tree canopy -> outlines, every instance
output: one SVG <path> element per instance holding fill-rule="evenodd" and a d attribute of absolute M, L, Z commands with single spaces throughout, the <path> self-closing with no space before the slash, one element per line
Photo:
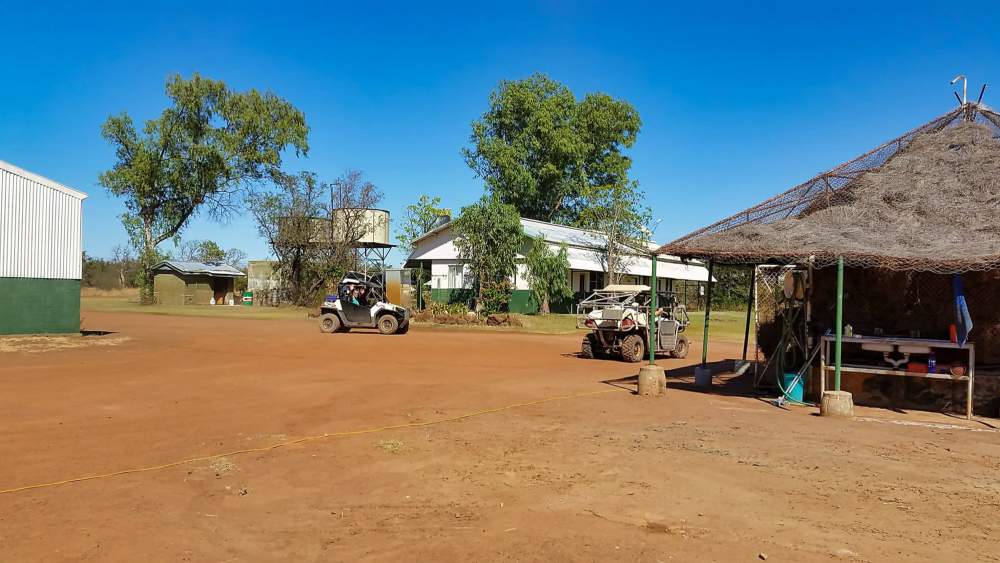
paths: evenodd
<path fill-rule="evenodd" d="M 553 253 L 543 238 L 539 237 L 530 240 L 525 258 L 528 283 L 540 305 L 540 314 L 549 314 L 551 301 L 558 299 L 564 299 L 572 296 L 572 292 L 569 282 L 569 273 L 570 267 L 566 245 L 561 245 L 558 252 Z"/>
<path fill-rule="evenodd" d="M 122 220 L 140 254 L 144 274 L 142 284 L 144 302 L 151 300 L 152 292 L 149 268 L 155 263 L 156 245 L 179 234 L 191 218 L 203 209 L 216 218 L 224 217 L 236 210 L 247 189 L 279 175 L 284 150 L 291 148 L 298 154 L 306 154 L 308 129 L 303 114 L 288 102 L 269 92 L 231 90 L 223 82 L 206 79 L 195 73 L 189 80 L 176 75 L 167 80 L 165 92 L 171 104 L 155 119 L 147 120 L 140 131 L 127 113 L 109 117 L 102 127 L 102 136 L 114 147 L 117 161 L 113 168 L 101 174 L 99 181 L 113 194 L 123 198 L 127 210 Z"/>
<path fill-rule="evenodd" d="M 250 198 L 249 207 L 261 236 L 266 240 L 278 262 L 277 271 L 283 282 L 284 298 L 301 305 L 312 305 L 318 296 L 318 292 L 337 282 L 344 273 L 359 266 L 356 242 L 378 225 L 372 225 L 373 218 L 365 211 L 377 206 L 383 195 L 372 182 L 365 180 L 361 171 L 349 170 L 330 183 L 319 181 L 314 173 L 303 172 L 296 176 L 284 176 L 274 190 L 255 194 Z"/>
<path fill-rule="evenodd" d="M 517 210 L 514 206 L 502 202 L 496 197 L 484 196 L 479 202 L 463 208 L 461 214 L 454 222 L 456 236 L 454 243 L 461 259 L 465 260 L 474 277 L 478 292 L 478 306 L 485 314 L 504 310 L 509 303 L 512 287 L 508 279 L 516 273 L 516 257 L 525 237 Z"/>
<path fill-rule="evenodd" d="M 651 217 L 650 211 L 642 204 L 643 194 L 634 183 L 626 183 L 587 189 L 588 206 L 582 210 L 577 223 L 581 227 L 600 232 L 604 239 L 603 258 L 610 283 L 615 284 L 620 282 L 632 259 L 637 255 L 648 255 L 652 253 L 647 247 L 651 235 L 647 227 Z"/>
<path fill-rule="evenodd" d="M 397 238 L 400 248 L 404 254 L 409 254 L 412 250 L 412 242 L 424 234 L 433 229 L 436 222 L 442 216 L 450 216 L 452 210 L 440 207 L 441 197 L 435 196 L 421 195 L 416 203 L 407 206 L 403 218 Z"/>
<path fill-rule="evenodd" d="M 595 188 L 611 186 L 629 186 L 628 175 L 632 160 L 624 151 L 633 146 L 641 126 L 640 116 L 631 104 L 602 93 L 589 93 L 579 102 L 569 88 L 540 73 L 523 80 L 504 81 L 490 94 L 489 109 L 472 124 L 471 145 L 462 151 L 467 163 L 485 182 L 488 191 L 504 202 L 515 206 L 521 215 L 528 218 L 565 224 L 575 224 L 587 203 L 587 194 Z"/>

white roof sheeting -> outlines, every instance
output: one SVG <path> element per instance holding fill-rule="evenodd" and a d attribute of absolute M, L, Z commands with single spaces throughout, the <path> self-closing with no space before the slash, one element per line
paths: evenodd
<path fill-rule="evenodd" d="M 80 279 L 82 271 L 82 201 L 87 195 L 43 177 L 26 171 L 0 160 L 0 277 L 47 279 Z"/>
<path fill-rule="evenodd" d="M 221 263 L 205 263 L 190 261 L 185 261 L 167 260 L 160 263 L 153 267 L 154 271 L 172 270 L 178 273 L 189 275 L 204 275 L 222 277 L 241 277 L 245 275 L 244 273 L 230 265 Z"/>
<path fill-rule="evenodd" d="M 571 269 L 601 272 L 607 271 L 601 250 L 605 245 L 605 237 L 598 232 L 522 218 L 521 222 L 525 235 L 544 238 L 554 251 L 565 243 Z M 453 231 L 450 223 L 445 223 L 413 241 L 413 250 L 407 260 L 458 260 L 458 253 L 453 243 Z M 707 282 L 708 270 L 698 262 L 683 263 L 676 257 L 663 255 L 659 258 L 657 266 L 657 278 Z M 626 275 L 651 276 L 651 259 L 644 257 L 632 256 L 625 259 L 624 270 Z M 651 253 L 661 246 L 651 241 L 649 247 Z"/>

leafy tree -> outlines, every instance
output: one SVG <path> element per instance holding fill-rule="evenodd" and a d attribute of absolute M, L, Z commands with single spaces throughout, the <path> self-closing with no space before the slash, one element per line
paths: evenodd
<path fill-rule="evenodd" d="M 117 245 L 112 248 L 112 262 L 115 266 L 119 285 L 120 288 L 135 287 L 138 268 L 135 252 L 131 246 L 127 245 Z"/>
<path fill-rule="evenodd" d="M 359 258 L 355 243 L 372 230 L 382 226 L 372 224 L 373 217 L 365 211 L 377 206 L 383 195 L 374 184 L 364 179 L 362 172 L 350 170 L 331 183 L 320 182 L 314 173 L 306 172 L 282 178 L 276 190 L 250 197 L 250 210 L 256 221 L 259 233 L 265 238 L 278 262 L 278 271 L 288 299 L 295 303 L 305 305 L 312 304 L 319 291 L 336 282 L 347 271 L 357 268 Z"/>
<path fill-rule="evenodd" d="M 265 239 L 277 261 L 277 268 L 287 299 L 297 304 L 307 304 L 311 298 L 312 288 L 321 276 L 318 270 L 318 246 L 314 243 L 315 233 L 315 218 L 321 214 L 322 187 L 313 173 L 303 172 L 296 176 L 284 176 L 277 182 L 279 190 L 251 195 L 249 208 L 254 218 L 261 236 Z"/>
<path fill-rule="evenodd" d="M 550 301 L 558 299 L 564 299 L 572 296 L 572 292 L 569 282 L 569 270 L 570 266 L 565 245 L 561 245 L 557 253 L 553 253 L 543 238 L 536 238 L 529 241 L 527 253 L 525 257 L 528 283 L 540 305 L 540 313 L 544 315 L 550 313 Z"/>
<path fill-rule="evenodd" d="M 631 159 L 623 152 L 633 145 L 641 126 L 639 113 L 628 103 L 601 93 L 589 93 L 579 102 L 569 88 L 540 73 L 523 80 L 502 82 L 490 95 L 489 109 L 472 125 L 471 146 L 462 150 L 466 162 L 485 182 L 488 190 L 502 201 L 514 205 L 523 217 L 565 224 L 575 224 L 588 204 L 588 193 L 599 187 L 627 185 Z"/>
<path fill-rule="evenodd" d="M 450 216 L 452 210 L 440 207 L 441 198 L 436 196 L 432 197 L 425 195 L 421 195 L 416 203 L 407 206 L 404 214 L 400 231 L 397 235 L 397 240 L 402 251 L 408 255 L 412 250 L 412 242 L 424 234 L 433 229 L 435 224 L 441 216 Z"/>
<path fill-rule="evenodd" d="M 191 240 L 178 245 L 177 259 L 209 263 L 210 262 L 221 262 L 241 269 L 245 268 L 246 254 L 235 247 L 224 251 L 216 242 L 209 240 Z"/>
<path fill-rule="evenodd" d="M 589 187 L 584 193 L 589 205 L 581 211 L 577 226 L 600 232 L 604 238 L 603 259 L 611 284 L 619 284 L 633 257 L 637 255 L 647 256 L 652 253 L 647 247 L 651 235 L 646 227 L 650 219 L 650 211 L 642 203 L 643 195 L 634 182 L 628 182 L 604 186 Z"/>
<path fill-rule="evenodd" d="M 516 207 L 504 203 L 495 197 L 484 196 L 480 201 L 463 209 L 454 226 L 456 237 L 454 243 L 461 258 L 466 261 L 473 275 L 478 292 L 477 308 L 483 313 L 488 314 L 504 310 L 509 304 L 512 287 L 509 280 L 516 272 L 515 259 L 525 237 Z"/>
<path fill-rule="evenodd" d="M 113 168 L 100 175 L 100 183 L 115 195 L 124 198 L 127 211 L 122 217 L 123 223 L 139 253 L 142 302 L 152 302 L 151 267 L 156 263 L 156 245 L 179 234 L 194 215 L 203 210 L 218 219 L 237 210 L 242 194 L 267 179 L 275 179 L 280 172 L 283 151 L 292 147 L 297 154 L 306 154 L 308 128 L 303 114 L 288 102 L 271 93 L 232 91 L 223 82 L 206 79 L 196 74 L 187 81 L 176 74 L 166 82 L 166 94 L 171 104 L 157 119 L 148 120 L 139 131 L 128 114 L 109 117 L 102 127 L 102 135 L 115 149 L 117 161 Z"/>

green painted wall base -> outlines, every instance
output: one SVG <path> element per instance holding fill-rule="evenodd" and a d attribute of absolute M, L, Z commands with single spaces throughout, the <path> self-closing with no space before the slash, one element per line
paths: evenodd
<path fill-rule="evenodd" d="M 17 278 L 0 278 L 0 334 L 78 333 L 80 329 L 80 280 Z"/>
<path fill-rule="evenodd" d="M 513 290 L 508 310 L 512 313 L 523 314 L 536 314 L 539 310 L 539 304 L 531 290 Z M 457 303 L 470 304 L 474 301 L 476 296 L 474 291 L 470 289 L 431 289 L 431 299 L 436 302 L 450 304 Z M 550 311 L 554 313 L 569 313 L 573 311 L 573 307 L 576 301 L 572 298 L 566 300 L 550 303 Z"/>

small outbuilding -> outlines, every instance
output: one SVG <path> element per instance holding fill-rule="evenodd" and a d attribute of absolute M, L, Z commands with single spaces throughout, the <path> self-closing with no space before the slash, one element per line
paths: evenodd
<path fill-rule="evenodd" d="M 75 333 L 80 331 L 80 293 L 82 266 L 82 202 L 87 196 L 83 193 L 0 160 L 0 334 Z"/>
<path fill-rule="evenodd" d="M 235 305 L 235 279 L 246 275 L 242 272 L 229 264 L 166 260 L 154 266 L 154 296 L 156 303 L 168 305 Z"/>

